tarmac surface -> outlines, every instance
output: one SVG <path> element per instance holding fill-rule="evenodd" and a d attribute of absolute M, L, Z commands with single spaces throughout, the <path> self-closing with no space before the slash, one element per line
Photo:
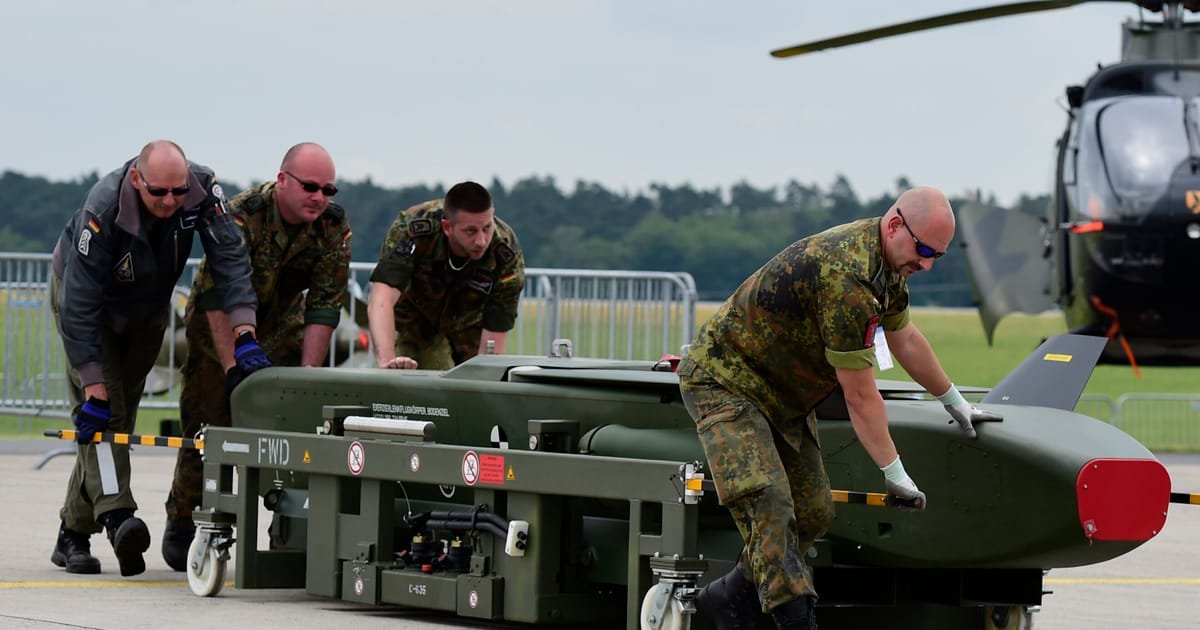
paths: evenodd
<path fill-rule="evenodd" d="M 6 548 L 0 555 L 0 628 L 200 628 L 353 627 L 359 629 L 511 628 L 517 626 L 458 619 L 441 613 L 390 607 L 370 607 L 309 595 L 300 590 L 236 590 L 229 581 L 216 599 L 193 596 L 182 573 L 173 572 L 163 561 L 158 547 L 165 522 L 163 507 L 175 461 L 170 449 L 137 447 L 133 459 L 133 490 L 141 505 L 138 515 L 146 521 L 153 536 L 145 573 L 131 578 L 120 578 L 110 545 L 103 535 L 92 536 L 93 553 L 101 560 L 103 572 L 98 575 L 69 575 L 49 561 L 59 522 L 58 511 L 74 459 L 71 454 L 53 458 L 40 470 L 33 469 L 43 453 L 68 444 L 63 442 L 18 440 L 0 442 L 0 537 Z M 1164 532 L 1142 547 L 1110 562 L 1079 568 L 1051 570 L 1045 588 L 1053 591 L 1033 618 L 1037 630 L 1067 630 L 1124 627 L 1165 629 L 1200 628 L 1200 506 L 1171 504 Z M 1175 492 L 1200 492 L 1200 455 L 1160 455 L 1169 470 Z M 233 566 L 231 559 L 226 577 L 232 581 Z M 260 547 L 265 547 L 265 532 L 260 532 Z"/>

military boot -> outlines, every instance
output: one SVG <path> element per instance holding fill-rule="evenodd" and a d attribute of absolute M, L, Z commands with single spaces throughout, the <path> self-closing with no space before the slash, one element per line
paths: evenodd
<path fill-rule="evenodd" d="M 744 576 L 738 563 L 730 572 L 705 586 L 697 596 L 696 603 L 699 610 L 715 623 L 717 630 L 752 630 L 757 627 L 757 621 L 761 614 L 760 602 L 753 582 Z"/>
<path fill-rule="evenodd" d="M 805 596 L 794 599 L 771 610 L 771 616 L 780 630 L 817 630 L 815 611 L 815 603 L 812 597 Z"/>
<path fill-rule="evenodd" d="M 109 511 L 101 515 L 98 520 L 106 527 L 107 534 L 119 563 L 121 575 L 128 577 L 145 572 L 145 562 L 142 554 L 149 548 L 150 538 L 147 526 L 141 519 L 134 516 L 132 509 L 124 508 Z"/>
<path fill-rule="evenodd" d="M 162 540 L 162 556 L 167 565 L 176 571 L 185 571 L 187 564 L 187 556 L 189 548 L 195 534 L 195 525 L 191 518 L 182 518 L 172 519 L 168 517 Z"/>
<path fill-rule="evenodd" d="M 63 521 L 61 524 L 55 548 L 51 556 L 51 560 L 54 565 L 65 568 L 68 573 L 89 574 L 98 574 L 101 570 L 99 560 L 90 554 L 89 535 L 81 533 L 68 529 Z"/>

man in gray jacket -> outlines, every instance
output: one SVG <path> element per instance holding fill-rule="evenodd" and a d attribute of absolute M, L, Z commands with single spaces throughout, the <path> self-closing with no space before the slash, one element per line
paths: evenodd
<path fill-rule="evenodd" d="M 171 316 L 170 301 L 198 231 L 235 334 L 239 334 L 236 355 L 246 374 L 271 364 L 254 339 L 256 297 L 249 280 L 250 270 L 244 244 L 225 208 L 225 199 L 211 169 L 191 163 L 175 143 L 161 139 L 146 145 L 137 157 L 102 178 L 88 193 L 83 204 L 68 222 L 54 250 L 51 302 L 66 352 L 78 452 L 60 514 L 62 522 L 51 561 L 72 573 L 99 573 L 101 564 L 90 552 L 89 536 L 106 528 L 123 576 L 138 575 L 146 569 L 142 555 L 150 545 L 149 531 L 143 521 L 133 515 L 137 507 L 129 487 L 129 446 L 92 440 L 100 432 L 132 433 L 146 376 L 154 362 Z"/>

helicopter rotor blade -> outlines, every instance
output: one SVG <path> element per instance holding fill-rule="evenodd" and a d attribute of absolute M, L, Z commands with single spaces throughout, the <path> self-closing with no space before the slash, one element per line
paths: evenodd
<path fill-rule="evenodd" d="M 1066 8 L 1090 2 L 1109 2 L 1129 0 L 1033 0 L 992 6 L 950 13 L 866 30 L 771 51 L 771 55 L 778 58 L 785 58 L 833 48 L 842 47 L 894 36 L 952 25 L 1014 15 Z"/>

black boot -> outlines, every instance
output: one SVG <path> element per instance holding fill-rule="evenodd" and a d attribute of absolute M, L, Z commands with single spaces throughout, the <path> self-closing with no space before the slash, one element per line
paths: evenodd
<path fill-rule="evenodd" d="M 119 563 L 121 576 L 131 576 L 145 572 L 145 562 L 142 554 L 149 548 L 150 540 L 148 529 L 142 520 L 134 516 L 132 509 L 124 508 L 110 511 L 100 515 L 99 520 L 106 528 L 107 534 Z"/>
<path fill-rule="evenodd" d="M 98 574 L 101 570 L 99 560 L 90 554 L 89 535 L 67 529 L 65 522 L 60 524 L 60 529 L 55 548 L 50 559 L 54 565 L 65 568 L 68 573 L 89 574 Z"/>
<path fill-rule="evenodd" d="M 771 610 L 771 615 L 780 630 L 817 630 L 817 625 L 815 614 L 815 603 L 813 598 L 805 596 L 790 601 Z"/>
<path fill-rule="evenodd" d="M 761 613 L 760 602 L 753 582 L 744 576 L 738 564 L 730 572 L 706 585 L 697 596 L 696 603 L 699 610 L 715 623 L 717 630 L 753 630 Z"/>
<path fill-rule="evenodd" d="M 195 534 L 195 525 L 191 518 L 182 518 L 174 519 L 168 518 L 162 541 L 162 556 L 167 565 L 176 571 L 185 571 L 187 564 L 187 554 Z"/>

